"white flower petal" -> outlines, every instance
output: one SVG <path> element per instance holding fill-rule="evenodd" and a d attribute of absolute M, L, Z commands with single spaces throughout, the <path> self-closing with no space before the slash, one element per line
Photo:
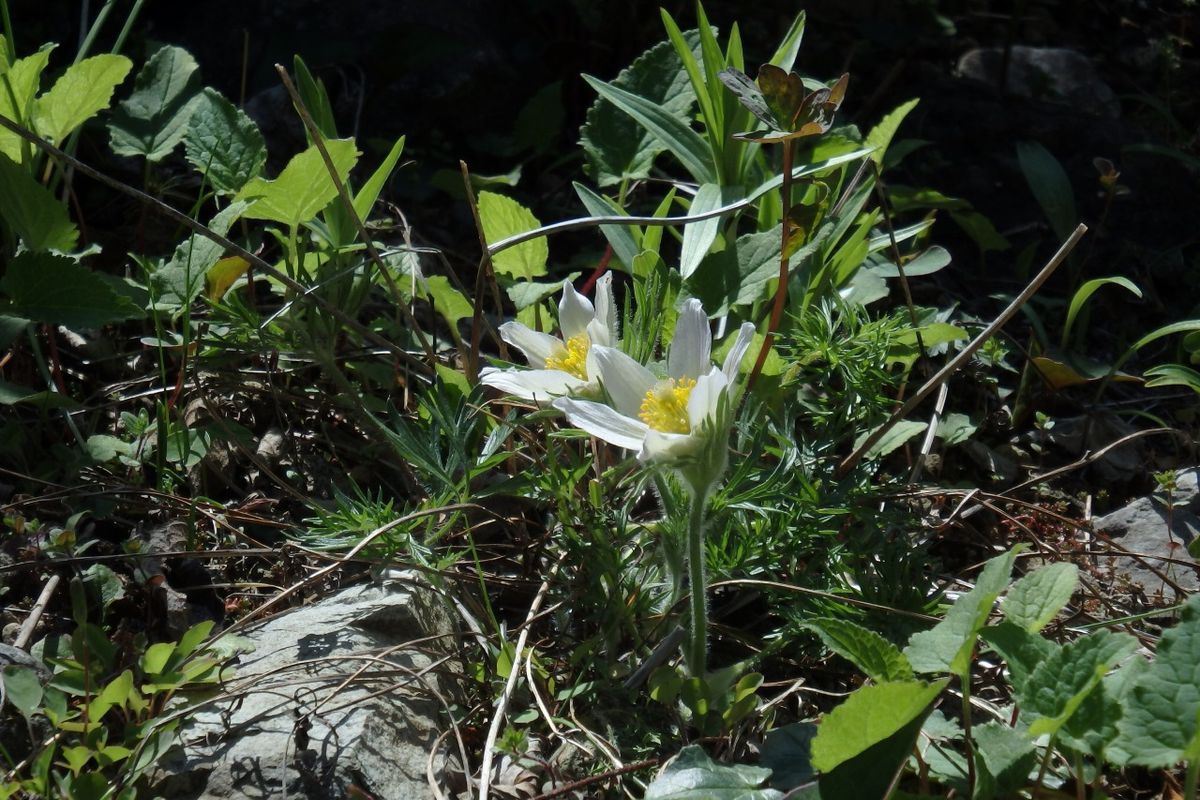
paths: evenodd
<path fill-rule="evenodd" d="M 643 423 L 620 414 L 605 404 L 559 397 L 552 405 L 564 413 L 572 424 L 590 434 L 617 446 L 639 451 L 649 428 Z"/>
<path fill-rule="evenodd" d="M 585 382 L 568 373 L 558 370 L 528 370 L 522 369 L 504 370 L 485 368 L 481 373 L 480 379 L 483 384 L 493 387 L 513 396 L 535 401 L 542 405 L 548 404 L 553 398 L 577 392 L 587 386 Z"/>
<path fill-rule="evenodd" d="M 640 461 L 661 460 L 672 461 L 690 454 L 700 443 L 699 438 L 689 434 L 682 434 L 662 432 L 651 429 L 647 432 L 638 457 Z"/>
<path fill-rule="evenodd" d="M 754 323 L 746 322 L 741 325 L 735 342 L 725 359 L 722 369 L 729 383 L 733 383 L 740 369 L 740 365 L 756 331 Z"/>
<path fill-rule="evenodd" d="M 709 370 L 711 354 L 711 335 L 707 317 L 699 300 L 692 298 L 686 301 L 679 315 L 668 356 L 668 370 L 671 378 L 687 378 L 696 379 Z"/>
<path fill-rule="evenodd" d="M 563 287 L 563 292 L 559 305 L 559 325 L 564 340 L 586 334 L 588 325 L 595 317 L 595 311 L 591 301 L 575 290 L 569 281 L 564 280 Z"/>
<path fill-rule="evenodd" d="M 595 318 L 588 326 L 588 332 L 592 343 L 607 346 L 615 346 L 618 338 L 617 323 L 617 315 L 612 286 L 613 274 L 607 271 L 596 283 L 595 306 Z"/>
<path fill-rule="evenodd" d="M 599 371 L 600 382 L 611 398 L 617 411 L 629 417 L 637 417 L 647 392 L 658 382 L 655 376 L 645 367 L 621 351 L 609 347 L 595 346 L 590 352 L 594 352 Z"/>
<path fill-rule="evenodd" d="M 562 341 L 550 335 L 535 331 L 518 322 L 506 322 L 500 326 L 499 331 L 502 339 L 523 353 L 531 366 L 537 369 L 545 367 L 547 360 L 553 356 L 559 355 L 564 349 Z"/>
<path fill-rule="evenodd" d="M 689 394 L 687 407 L 689 422 L 692 431 L 698 430 L 704 421 L 715 413 L 722 393 L 726 392 L 729 384 L 722 370 L 713 367 L 709 372 L 698 379 L 696 385 Z"/>

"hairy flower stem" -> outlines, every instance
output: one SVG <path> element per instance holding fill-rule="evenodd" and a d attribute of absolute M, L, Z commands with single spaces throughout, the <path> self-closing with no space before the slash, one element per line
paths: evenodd
<path fill-rule="evenodd" d="M 707 624 L 704 519 L 705 504 L 712 484 L 706 486 L 689 485 L 691 503 L 688 532 L 688 562 L 691 614 L 688 645 L 684 656 L 688 672 L 693 677 L 703 677 L 706 672 L 706 642 Z"/>

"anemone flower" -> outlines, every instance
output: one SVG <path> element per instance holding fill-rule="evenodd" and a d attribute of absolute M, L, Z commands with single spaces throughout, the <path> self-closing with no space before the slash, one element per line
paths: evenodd
<path fill-rule="evenodd" d="M 530 365 L 531 369 L 507 369 L 485 368 L 480 375 L 483 383 L 520 398 L 546 404 L 556 397 L 594 392 L 597 388 L 598 369 L 595 360 L 593 346 L 613 346 L 617 339 L 616 310 L 613 298 L 611 274 L 606 274 L 598 280 L 595 305 L 572 287 L 569 281 L 563 281 L 563 291 L 559 304 L 559 323 L 561 338 L 533 330 L 518 322 L 508 322 L 500 326 L 500 334 L 503 340 L 523 353 Z"/>
<path fill-rule="evenodd" d="M 712 340 L 708 319 L 699 300 L 688 299 L 680 313 L 667 360 L 667 378 L 660 377 L 617 349 L 598 345 L 591 350 L 600 381 L 612 404 L 562 397 L 553 403 L 574 425 L 595 436 L 617 446 L 637 451 L 640 461 L 660 461 L 670 465 L 696 458 L 712 435 L 707 429 L 715 426 L 715 435 L 728 434 L 728 423 L 720 418 L 727 416 L 727 398 L 755 329 L 752 323 L 743 323 L 721 369 L 711 365 Z M 725 466 L 712 464 L 717 477 Z M 726 444 L 722 440 L 719 450 L 723 453 Z"/>

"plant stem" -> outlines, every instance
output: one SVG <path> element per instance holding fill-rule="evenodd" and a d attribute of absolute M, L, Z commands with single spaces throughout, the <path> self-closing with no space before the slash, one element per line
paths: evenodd
<path fill-rule="evenodd" d="M 706 644 L 707 622 L 705 565 L 704 508 L 707 499 L 709 487 L 691 486 L 691 502 L 688 533 L 688 564 L 691 611 L 688 648 L 685 657 L 689 675 L 703 678 L 706 672 Z"/>
<path fill-rule="evenodd" d="M 783 169 L 781 189 L 781 249 L 779 274 L 774 303 L 770 319 L 763 343 L 746 383 L 746 394 L 751 391 L 758 377 L 761 373 L 783 314 L 787 294 L 789 271 L 788 267 L 789 263 L 788 245 L 790 230 L 789 219 L 791 208 L 792 184 L 793 140 L 788 138 L 783 144 Z"/>
<path fill-rule="evenodd" d="M 967 770 L 968 788 L 967 797 L 974 797 L 977 779 L 976 768 L 974 758 L 974 746 L 971 730 L 970 681 L 970 673 L 969 668 L 959 676 L 961 691 L 964 740 Z"/>
<path fill-rule="evenodd" d="M 1185 778 L 1184 794 L 1185 800 L 1197 800 L 1197 788 L 1200 781 L 1200 758 L 1188 761 Z"/>

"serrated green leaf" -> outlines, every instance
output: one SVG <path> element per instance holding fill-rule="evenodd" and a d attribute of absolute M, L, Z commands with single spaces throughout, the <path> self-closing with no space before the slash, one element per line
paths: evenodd
<path fill-rule="evenodd" d="M 114 54 L 101 54 L 83 60 L 70 66 L 48 91 L 37 100 L 35 106 L 35 123 L 39 134 L 55 143 L 62 143 L 70 133 L 96 114 L 110 106 L 114 90 L 125 78 L 132 68 L 132 62 L 126 57 Z"/>
<path fill-rule="evenodd" d="M 896 646 L 875 632 L 849 621 L 835 618 L 816 618 L 806 622 L 801 626 L 816 632 L 829 649 L 851 662 L 876 683 L 894 681 L 909 681 L 913 679 L 912 669 L 908 661 Z"/>
<path fill-rule="evenodd" d="M 919 103 L 919 98 L 913 98 L 903 103 L 884 116 L 871 130 L 863 141 L 864 145 L 876 148 L 870 157 L 882 166 L 888 148 L 897 130 L 906 117 Z"/>
<path fill-rule="evenodd" d="M 278 222 L 292 228 L 313 219 L 337 194 L 337 188 L 316 145 L 312 145 L 292 158 L 277 178 L 270 180 L 259 177 L 250 180 L 235 194 L 235 200 L 246 200 L 251 203 L 243 213 L 244 217 Z M 352 139 L 329 140 L 324 143 L 339 180 L 344 183 L 360 154 Z"/>
<path fill-rule="evenodd" d="M 586 172 L 601 187 L 615 185 L 624 180 L 635 180 L 647 177 L 655 157 L 665 150 L 665 145 L 630 116 L 602 97 L 598 97 L 588 110 L 585 123 L 580 130 L 580 142 L 587 158 Z M 668 114 L 686 124 L 695 96 L 686 73 L 671 43 L 665 40 L 647 50 L 613 80 L 611 85 L 656 103 Z M 689 31 L 685 36 L 694 53 L 699 47 L 698 32 Z"/>
<path fill-rule="evenodd" d="M 929 683 L 912 681 L 881 683 L 862 687 L 851 694 L 844 702 L 822 718 L 817 735 L 812 743 L 811 754 L 813 765 L 822 772 L 830 772 L 839 765 L 887 739 L 910 723 L 922 716 L 948 683 L 948 678 Z"/>
<path fill-rule="evenodd" d="M 1078 568 L 1068 562 L 1056 562 L 1039 568 L 1015 582 L 1008 592 L 1001 607 L 1005 618 L 1032 633 L 1036 633 L 1046 626 L 1070 600 L 1078 583 Z"/>
<path fill-rule="evenodd" d="M 939 623 L 932 629 L 914 634 L 904 652 L 916 673 L 948 672 L 957 675 L 966 674 L 977 635 L 985 624 L 995 600 L 1007 585 L 1016 556 L 1023 548 L 1018 545 L 1002 555 L 990 559 L 981 572 L 974 588 L 959 598 Z"/>
<path fill-rule="evenodd" d="M 1036 715 L 1028 730 L 1032 736 L 1055 733 L 1075 712 L 1091 692 L 1095 690 L 1104 676 L 1116 663 L 1136 650 L 1138 644 L 1135 638 L 1127 634 L 1101 630 L 1067 644 L 1036 666 L 1016 695 L 1025 714 Z"/>
<path fill-rule="evenodd" d="M 1104 678 L 1096 689 L 1091 692 L 1059 732 L 1059 742 L 1076 751 L 1093 754 L 1097 759 L 1103 760 L 1110 751 L 1110 745 L 1118 736 L 1120 721 L 1124 715 L 1127 699 L 1134 685 L 1149 668 L 1150 664 L 1146 659 L 1135 656 Z M 1112 763 L 1127 763 L 1118 756 Z"/>
<path fill-rule="evenodd" d="M 1178 624 L 1162 634 L 1154 663 L 1135 683 L 1125 708 L 1125 715 L 1119 724 L 1119 736 L 1115 746 L 1124 752 L 1128 763 L 1156 767 L 1169 767 L 1181 761 L 1196 762 L 1200 757 L 1200 595 L 1193 595 L 1184 606 Z"/>
<path fill-rule="evenodd" d="M 490 192 L 479 192 L 478 209 L 487 242 L 491 245 L 509 237 L 542 227 L 540 221 L 526 208 L 511 198 Z M 546 237 L 539 237 L 496 253 L 492 259 L 496 272 L 515 278 L 529 280 L 547 273 L 548 243 Z"/>
<path fill-rule="evenodd" d="M 17 313 L 32 320 L 75 328 L 97 328 L 110 323 L 141 316 L 142 312 L 126 298 L 117 294 L 91 270 L 70 258 L 56 254 L 23 252 L 10 261 L 6 273 L 0 281 L 0 286 L 10 297 Z"/>
<path fill-rule="evenodd" d="M 66 206 L 58 202 L 51 192 L 39 183 L 22 167 L 5 155 L 0 153 L 0 217 L 22 241 L 28 250 L 38 252 L 49 250 L 71 251 L 75 247 L 78 235 L 77 227 L 71 222 Z"/>
<path fill-rule="evenodd" d="M 702 137 L 686 122 L 666 111 L 657 103 L 584 74 L 583 79 L 604 98 L 632 117 L 674 155 L 697 183 L 716 183 L 717 179 L 711 159 L 711 152 Z"/>
<path fill-rule="evenodd" d="M 155 162 L 167 156 L 184 137 L 200 88 L 198 67 L 194 59 L 185 49 L 167 45 L 155 52 L 138 73 L 133 94 L 118 106 L 108 126 L 113 150 L 118 156 L 144 156 L 148 161 Z"/>
<path fill-rule="evenodd" d="M 784 796 L 778 790 L 759 787 L 770 777 L 770 770 L 746 765 L 725 765 L 713 761 L 697 745 L 689 745 L 667 764 L 661 773 L 646 789 L 645 800 L 775 800 Z"/>
<path fill-rule="evenodd" d="M 1006 796 L 1026 783 L 1035 759 L 1035 745 L 1031 738 L 1023 731 L 993 721 L 972 728 L 972 736 L 975 752 L 986 771 L 995 791 L 1001 796 Z"/>
<path fill-rule="evenodd" d="M 1040 143 L 1033 141 L 1019 142 L 1017 148 L 1018 160 L 1027 182 L 1059 241 L 1064 241 L 1070 236 L 1079 219 L 1075 208 L 1074 195 L 1070 182 L 1059 161 Z"/>
<path fill-rule="evenodd" d="M 150 281 L 158 308 L 174 310 L 188 306 L 204 289 L 208 271 L 220 260 L 224 253 L 222 246 L 199 234 L 194 234 L 178 245 L 171 260 L 161 266 L 152 273 Z M 236 201 L 223 209 L 214 216 L 207 226 L 217 234 L 226 235 L 232 225 L 248 206 L 247 201 Z"/>
<path fill-rule="evenodd" d="M 250 180 L 259 176 L 266 162 L 267 153 L 264 139 L 256 124 L 242 111 L 235 106 L 215 89 L 205 88 L 196 100 L 184 139 L 185 157 L 206 178 L 211 187 L 220 194 L 235 194 Z"/>
<path fill-rule="evenodd" d="M 29 128 L 29 116 L 33 110 L 34 98 L 40 86 L 40 80 L 54 46 L 50 46 L 17 61 L 0 76 L 0 115 Z M 0 152 L 19 164 L 23 162 L 24 154 L 28 147 L 24 139 L 7 129 L 0 129 Z"/>

